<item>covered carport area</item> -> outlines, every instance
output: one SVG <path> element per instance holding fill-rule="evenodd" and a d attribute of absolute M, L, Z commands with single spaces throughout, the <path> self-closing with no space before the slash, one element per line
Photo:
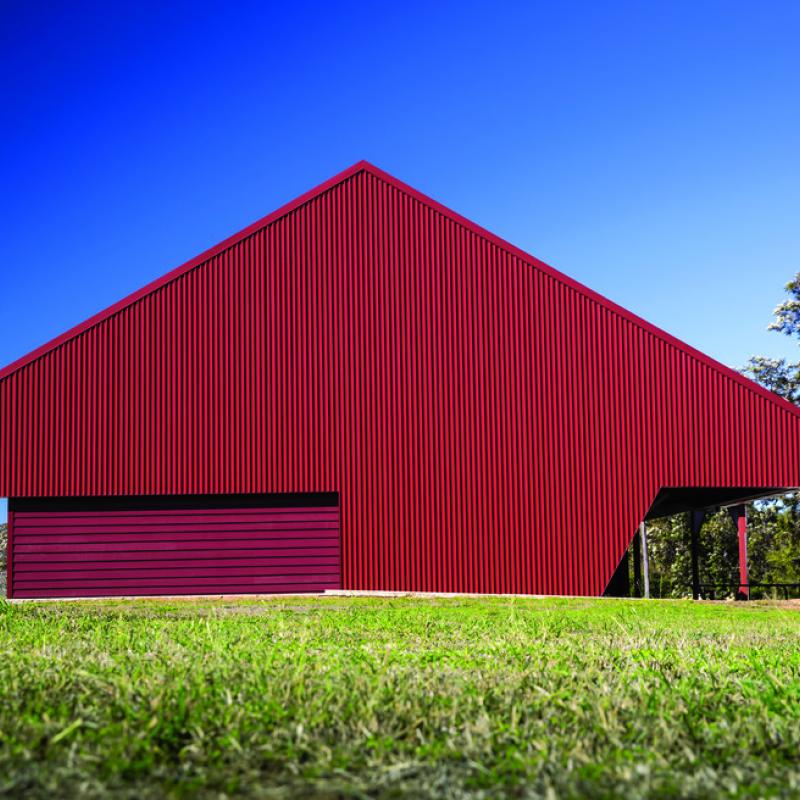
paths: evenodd
<path fill-rule="evenodd" d="M 751 588 L 748 567 L 748 527 L 747 504 L 755 500 L 764 499 L 795 491 L 797 487 L 666 487 L 659 492 L 635 537 L 634 546 L 634 571 L 640 568 L 647 573 L 646 523 L 651 520 L 687 513 L 691 539 L 691 586 L 693 599 L 700 599 L 710 594 L 714 596 L 716 589 L 734 588 L 736 599 L 746 600 L 750 598 Z M 700 579 L 700 534 L 704 522 L 708 517 L 722 509 L 726 509 L 737 532 L 738 542 L 738 584 L 727 587 L 703 584 Z M 779 587 L 779 583 L 769 585 Z"/>

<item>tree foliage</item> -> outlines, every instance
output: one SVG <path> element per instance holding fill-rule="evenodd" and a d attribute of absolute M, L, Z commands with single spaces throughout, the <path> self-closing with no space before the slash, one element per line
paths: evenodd
<path fill-rule="evenodd" d="M 750 581 L 765 583 L 800 583 L 800 494 L 794 493 L 780 497 L 751 503 L 748 508 L 748 564 Z M 676 597 L 689 595 L 691 591 L 691 535 L 687 513 L 654 521 L 648 524 L 651 575 L 651 593 L 657 597 Z M 738 540 L 736 528 L 727 511 L 722 510 L 706 518 L 699 537 L 700 584 L 728 584 L 732 586 L 738 581 Z M 741 371 L 769 390 L 800 406 L 800 361 L 754 356 Z M 775 308 L 769 329 L 791 337 L 800 345 L 800 272 L 785 287 L 788 297 Z"/>
<path fill-rule="evenodd" d="M 794 338 L 800 338 L 800 272 L 798 272 L 793 279 L 785 285 L 785 290 L 789 297 L 778 305 L 774 312 L 774 319 L 767 329 L 780 332 Z"/>
<path fill-rule="evenodd" d="M 774 359 L 758 356 L 750 359 L 743 372 L 765 387 L 795 404 L 800 405 L 800 361 L 792 362 L 786 359 Z M 773 321 L 767 328 L 797 340 L 800 345 L 800 271 L 790 282 L 786 284 L 785 290 L 789 297 L 778 305 L 773 312 Z"/>

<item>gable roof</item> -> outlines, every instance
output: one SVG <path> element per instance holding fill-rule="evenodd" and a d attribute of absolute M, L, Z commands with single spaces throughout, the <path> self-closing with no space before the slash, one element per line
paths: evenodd
<path fill-rule="evenodd" d="M 542 261 L 364 160 L 361 160 L 240 231 L 94 315 L 6 366 L 0 372 L 1 381 L 62 345 L 196 268 L 201 267 L 215 256 L 239 243 L 356 174 L 363 171 L 374 176 L 484 239 L 551 277 L 700 362 L 718 371 L 754 392 L 778 404 L 786 410 L 800 417 L 800 409 L 789 402 L 733 369 L 716 360 Z"/>

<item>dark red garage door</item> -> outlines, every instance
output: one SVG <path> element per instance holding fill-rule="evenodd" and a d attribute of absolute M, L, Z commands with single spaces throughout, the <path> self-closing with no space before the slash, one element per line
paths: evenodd
<path fill-rule="evenodd" d="M 338 503 L 336 495 L 305 495 L 301 496 L 241 496 L 233 498 L 131 498 L 124 500 L 12 500 L 9 509 L 10 545 L 9 596 L 18 598 L 96 596 L 295 592 L 316 592 L 340 587 L 340 547 Z"/>

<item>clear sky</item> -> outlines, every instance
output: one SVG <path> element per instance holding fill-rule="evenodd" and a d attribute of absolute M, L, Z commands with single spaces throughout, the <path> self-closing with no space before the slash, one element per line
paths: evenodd
<path fill-rule="evenodd" d="M 752 354 L 793 355 L 791 342 L 764 330 L 786 282 L 800 267 L 800 5 L 796 2 L 692 2 L 352 3 L 176 3 L 96 4 L 53 0 L 45 5 L 8 1 L 0 19 L 0 227 L 0 364 L 4 365 L 361 158 L 368 160 L 727 364 L 738 367 Z"/>

